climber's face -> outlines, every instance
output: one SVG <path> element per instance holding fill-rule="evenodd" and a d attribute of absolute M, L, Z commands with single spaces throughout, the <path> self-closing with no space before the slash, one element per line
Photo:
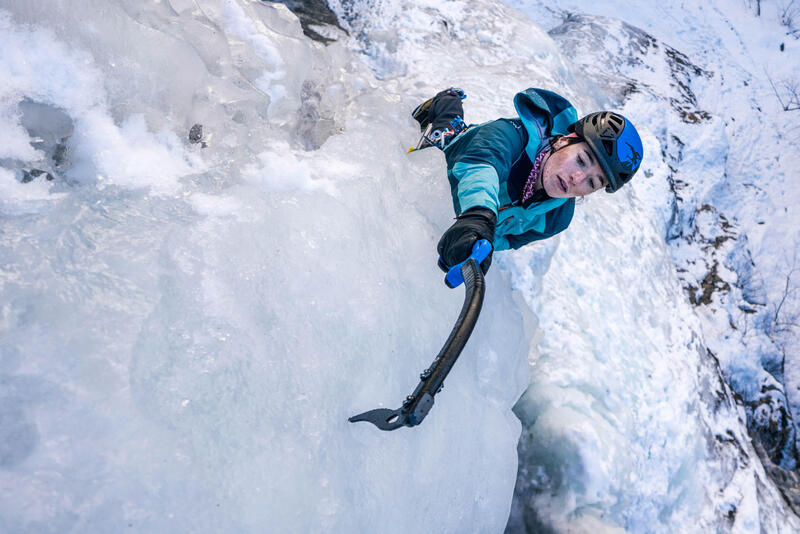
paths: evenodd
<path fill-rule="evenodd" d="M 566 143 L 563 138 L 557 141 L 552 152 L 545 161 L 542 172 L 542 185 L 549 196 L 555 198 L 569 198 L 587 195 L 606 187 L 608 183 L 598 161 L 588 144 L 584 142 L 575 143 L 564 146 Z"/>

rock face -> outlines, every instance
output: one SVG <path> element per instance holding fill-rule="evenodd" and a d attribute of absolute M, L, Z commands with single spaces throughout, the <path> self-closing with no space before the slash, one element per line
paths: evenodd
<path fill-rule="evenodd" d="M 20 122 L 27 132 L 30 138 L 30 144 L 37 152 L 39 159 L 28 161 L 4 161 L 4 167 L 17 170 L 18 178 L 22 183 L 28 183 L 38 179 L 52 181 L 63 174 L 70 166 L 70 159 L 69 142 L 74 130 L 73 121 L 65 111 L 57 107 L 25 98 L 18 104 L 18 111 L 21 118 Z"/>
<path fill-rule="evenodd" d="M 322 28 L 326 27 L 332 27 L 342 31 L 347 32 L 340 26 L 336 15 L 329 7 L 325 0 L 263 0 L 266 1 L 285 4 L 300 20 L 304 34 L 314 40 L 326 44 L 331 42 L 337 39 L 328 36 L 329 32 L 325 32 Z"/>
<path fill-rule="evenodd" d="M 796 470 L 790 470 L 784 469 L 774 463 L 763 446 L 761 441 L 758 436 L 754 436 L 753 441 L 755 448 L 767 474 L 780 490 L 783 497 L 787 504 L 796 515 L 800 516 L 800 476 Z"/>
<path fill-rule="evenodd" d="M 748 233 L 761 234 L 737 219 L 742 204 L 765 193 L 758 187 L 759 177 L 733 177 L 726 161 L 740 133 L 732 124 L 741 117 L 726 116 L 726 109 L 710 110 L 732 82 L 699 65 L 695 60 L 638 29 L 615 20 L 579 15 L 566 15 L 562 24 L 548 32 L 571 53 L 576 63 L 584 62 L 589 76 L 612 90 L 611 106 L 622 106 L 631 99 L 651 101 L 672 110 L 673 116 L 652 121 L 665 127 L 654 132 L 660 142 L 671 196 L 664 210 L 664 235 L 670 245 L 678 273 L 687 298 L 701 319 L 709 358 L 717 362 L 721 375 L 730 387 L 729 391 L 746 415 L 748 435 L 766 474 L 780 491 L 787 505 L 797 514 L 800 491 L 796 427 L 787 397 L 785 370 L 786 347 L 776 326 L 779 309 L 771 305 L 754 256 Z M 651 83 L 666 74 L 670 82 L 668 87 Z M 757 118 L 763 111 L 753 102 L 749 111 Z M 741 461 L 747 461 L 746 444 L 737 443 L 742 452 Z M 605 41 L 604 46 L 591 48 L 585 43 Z M 740 84 L 745 87 L 754 82 L 745 75 Z M 705 163 L 696 161 L 702 152 Z M 730 441 L 722 436 L 718 443 Z"/>

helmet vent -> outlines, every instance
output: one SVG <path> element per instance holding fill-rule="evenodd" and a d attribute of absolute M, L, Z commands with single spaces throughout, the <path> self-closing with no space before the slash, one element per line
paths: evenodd
<path fill-rule="evenodd" d="M 619 173 L 618 175 L 623 183 L 625 183 L 630 179 L 631 175 L 627 173 Z"/>
<path fill-rule="evenodd" d="M 612 156 L 613 154 L 613 144 L 611 141 L 607 140 L 603 139 L 605 140 L 602 140 L 602 144 L 608 156 Z"/>

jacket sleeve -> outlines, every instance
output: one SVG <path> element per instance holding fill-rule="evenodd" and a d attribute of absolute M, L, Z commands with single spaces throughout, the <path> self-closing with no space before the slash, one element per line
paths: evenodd
<path fill-rule="evenodd" d="M 519 235 L 515 235 L 511 234 L 503 236 L 503 241 L 500 242 L 507 248 L 518 249 L 531 242 L 546 239 L 560 233 L 568 227 L 573 217 L 574 213 L 575 200 L 571 197 L 562 205 L 546 213 L 545 214 L 545 227 L 540 231 L 532 230 Z M 495 250 L 503 250 L 496 246 Z"/>
<path fill-rule="evenodd" d="M 451 174 L 455 182 L 453 194 L 457 198 L 461 213 L 475 207 L 483 207 L 491 210 L 497 215 L 500 178 L 506 179 L 513 165 L 524 150 L 526 135 L 521 125 L 517 126 L 509 120 L 500 119 L 479 126 L 474 135 L 463 141 L 464 145 L 458 147 L 458 154 L 451 164 Z"/>

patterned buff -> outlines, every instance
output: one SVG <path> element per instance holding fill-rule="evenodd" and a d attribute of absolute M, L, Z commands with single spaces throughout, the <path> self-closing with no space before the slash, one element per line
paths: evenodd
<path fill-rule="evenodd" d="M 524 204 L 534 195 L 534 188 L 544 160 L 552 149 L 548 146 L 537 155 L 533 163 L 532 169 L 523 188 L 522 197 L 522 203 Z"/>

